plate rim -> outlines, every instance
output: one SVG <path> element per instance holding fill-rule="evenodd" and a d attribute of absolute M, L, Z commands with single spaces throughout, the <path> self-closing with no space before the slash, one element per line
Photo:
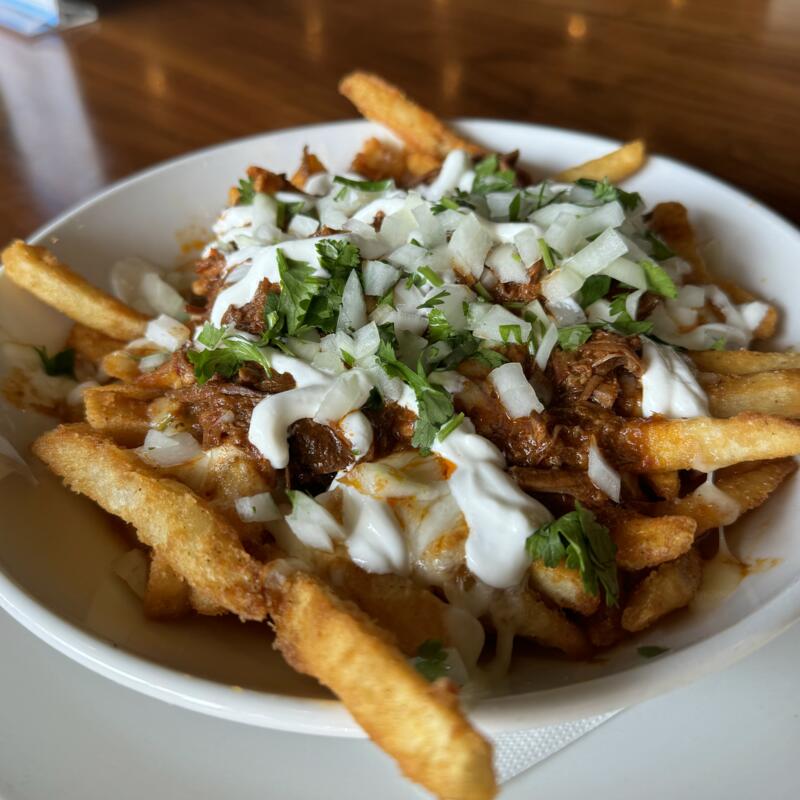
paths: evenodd
<path fill-rule="evenodd" d="M 338 700 L 299 697 L 258 690 L 239 690 L 210 679 L 191 676 L 115 646 L 62 617 L 29 594 L 0 567 L 0 606 L 33 634 L 76 662 L 129 688 L 173 704 L 226 719 L 285 731 L 345 737 L 361 737 L 365 735 Z M 800 576 L 794 576 L 789 584 L 751 614 L 706 638 L 649 662 L 568 686 L 485 699 L 468 711 L 477 725 L 490 734 L 559 722 L 621 708 L 691 682 L 734 663 L 760 647 L 800 619 Z M 32 244 L 46 243 L 47 236 L 80 212 L 133 185 L 177 166 L 270 137 L 349 127 L 362 131 L 385 130 L 364 119 L 346 119 L 275 129 L 213 144 L 166 160 L 119 179 L 73 205 L 40 226 L 26 238 Z M 800 253 L 800 229 L 783 216 L 735 186 L 707 172 L 667 156 L 650 155 L 653 162 L 684 170 L 739 196 L 796 238 Z M 555 135 L 573 137 L 598 148 L 619 146 L 620 141 L 588 132 L 527 122 L 492 118 L 459 117 L 453 123 L 467 127 L 491 125 L 548 132 Z M 533 722 L 528 707 L 533 702 L 539 707 Z"/>

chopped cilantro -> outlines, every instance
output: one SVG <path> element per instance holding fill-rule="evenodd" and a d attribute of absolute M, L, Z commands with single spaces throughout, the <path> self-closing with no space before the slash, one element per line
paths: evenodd
<path fill-rule="evenodd" d="M 431 211 L 434 216 L 442 213 L 447 210 L 458 210 L 460 207 L 459 203 L 452 198 L 444 195 L 439 201 L 431 206 Z"/>
<path fill-rule="evenodd" d="M 509 221 L 514 222 L 518 221 L 520 215 L 522 195 L 518 192 L 514 197 L 509 205 L 508 213 Z"/>
<path fill-rule="evenodd" d="M 412 663 L 416 670 L 431 682 L 446 676 L 450 669 L 446 662 L 447 660 L 447 654 L 443 648 L 442 642 L 438 640 L 427 640 L 418 647 L 416 655 Z"/>
<path fill-rule="evenodd" d="M 207 322 L 196 339 L 207 348 L 203 350 L 189 350 L 186 357 L 193 366 L 196 379 L 199 384 L 203 384 L 217 374 L 229 379 L 234 376 L 244 362 L 254 362 L 261 366 L 268 375 L 271 371 L 269 361 L 257 343 L 245 339 L 238 335 L 228 333 L 228 329 L 217 327 Z"/>
<path fill-rule="evenodd" d="M 238 185 L 238 195 L 237 205 L 248 205 L 252 204 L 255 196 L 255 187 L 252 179 L 240 179 Z"/>
<path fill-rule="evenodd" d="M 433 308 L 442 304 L 445 298 L 450 296 L 450 292 L 446 290 L 442 290 L 427 300 L 417 306 L 418 309 Z"/>
<path fill-rule="evenodd" d="M 508 191 L 514 188 L 516 183 L 516 176 L 513 170 L 507 169 L 500 169 L 498 154 L 491 154 L 476 164 L 474 168 L 475 176 L 471 190 L 475 194 L 486 194 L 492 192 Z"/>
<path fill-rule="evenodd" d="M 33 347 L 38 355 L 45 373 L 49 376 L 66 376 L 74 378 L 75 349 L 70 348 L 65 349 L 56 353 L 52 356 L 49 356 L 45 347 Z"/>
<path fill-rule="evenodd" d="M 661 261 L 674 257 L 676 255 L 666 243 L 651 231 L 647 230 L 645 236 L 652 246 L 653 256 L 656 260 Z"/>
<path fill-rule="evenodd" d="M 476 293 L 479 297 L 488 302 L 492 302 L 492 296 L 483 284 L 478 281 L 471 287 Z"/>
<path fill-rule="evenodd" d="M 522 339 L 521 326 L 518 324 L 504 324 L 499 326 L 499 332 L 502 342 L 507 343 L 512 337 L 518 343 L 522 344 Z"/>
<path fill-rule="evenodd" d="M 645 320 L 639 321 L 632 319 L 625 306 L 626 301 L 630 293 L 616 295 L 610 304 L 610 311 L 614 318 L 611 324 L 612 328 L 625 335 L 636 335 L 649 333 L 653 327 L 653 323 Z"/>
<path fill-rule="evenodd" d="M 391 377 L 400 378 L 413 389 L 418 403 L 418 413 L 411 444 L 424 453 L 429 452 L 439 429 L 453 417 L 454 411 L 451 397 L 443 388 L 431 384 L 420 362 L 416 371 L 409 367 L 397 358 L 393 347 L 388 341 L 381 341 L 377 355 L 385 372 Z"/>
<path fill-rule="evenodd" d="M 421 266 L 418 271 L 425 279 L 435 287 L 441 287 L 444 283 L 443 278 L 431 268 L 428 266 Z"/>
<path fill-rule="evenodd" d="M 582 178 L 576 181 L 575 184 L 587 188 L 592 189 L 595 198 L 605 203 L 615 200 L 619 201 L 623 208 L 628 211 L 632 211 L 642 202 L 641 197 L 638 193 L 628 192 L 611 184 L 606 177 L 601 181 Z"/>
<path fill-rule="evenodd" d="M 372 181 L 364 180 L 362 181 L 351 179 L 338 175 L 334 177 L 334 183 L 340 184 L 345 187 L 352 188 L 365 192 L 381 192 L 389 188 L 393 185 L 392 179 L 387 179 L 379 181 Z"/>
<path fill-rule="evenodd" d="M 677 288 L 675 284 L 664 269 L 653 261 L 649 259 L 645 259 L 639 262 L 644 271 L 648 286 L 650 290 L 662 296 L 672 299 L 677 298 Z"/>
<path fill-rule="evenodd" d="M 464 413 L 460 412 L 452 417 L 447 423 L 441 427 L 437 435 L 437 440 L 441 442 L 445 440 L 453 431 L 461 425 L 464 419 Z"/>
<path fill-rule="evenodd" d="M 321 281 L 319 290 L 313 293 L 305 318 L 305 325 L 319 328 L 326 333 L 334 333 L 341 307 L 344 288 L 351 271 L 359 266 L 361 262 L 360 252 L 357 246 L 347 241 L 331 239 L 323 239 L 315 245 L 321 267 L 329 273 L 329 279 L 310 279 Z"/>
<path fill-rule="evenodd" d="M 563 563 L 569 568 L 579 570 L 585 590 L 592 595 L 598 595 L 601 586 L 604 590 L 606 603 L 610 606 L 618 604 L 618 576 L 615 558 L 616 548 L 606 527 L 597 522 L 592 512 L 585 508 L 576 500 L 574 510 L 553 521 L 542 526 L 526 539 L 526 549 L 533 561 L 541 561 L 548 567 L 556 567 Z"/>
<path fill-rule="evenodd" d="M 727 342 L 726 337 L 721 336 L 713 341 L 711 345 L 711 350 L 721 351 L 725 351 Z"/>
<path fill-rule="evenodd" d="M 551 271 L 555 268 L 555 264 L 553 258 L 551 250 L 546 241 L 541 237 L 537 239 L 541 256 L 547 270 Z"/>
<path fill-rule="evenodd" d="M 609 276 L 595 274 L 588 277 L 580 289 L 579 300 L 581 307 L 585 308 L 606 295 L 610 289 L 611 279 Z"/>
<path fill-rule="evenodd" d="M 566 351 L 573 351 L 586 342 L 591 337 L 593 330 L 593 326 L 589 324 L 579 324 L 563 327 L 558 329 L 558 342 L 560 347 Z"/>
<path fill-rule="evenodd" d="M 443 311 L 437 308 L 432 308 L 428 316 L 428 330 L 429 336 L 434 342 L 444 340 L 451 336 L 454 331 Z"/>
<path fill-rule="evenodd" d="M 279 228 L 285 232 L 293 216 L 302 211 L 305 205 L 304 201 L 288 202 L 277 200 L 277 212 L 276 223 Z"/>

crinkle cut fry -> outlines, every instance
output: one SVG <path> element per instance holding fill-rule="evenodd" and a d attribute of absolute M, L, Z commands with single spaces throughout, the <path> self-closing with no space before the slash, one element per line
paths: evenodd
<path fill-rule="evenodd" d="M 682 420 L 656 418 L 645 420 L 630 419 L 625 421 L 616 437 L 618 459 L 625 469 L 638 473 L 682 469 L 694 469 L 707 472 L 743 462 L 779 458 L 800 454 L 800 422 L 783 418 L 749 413 L 725 419 L 716 419 L 704 417 Z"/>
<path fill-rule="evenodd" d="M 459 708 L 457 698 L 445 682 L 429 683 L 413 669 L 388 636 L 355 606 L 340 599 L 318 579 L 306 573 L 293 571 L 287 562 L 274 562 L 267 576 L 270 613 L 276 636 L 276 645 L 293 668 L 314 677 L 340 697 L 353 716 L 376 743 L 396 760 L 404 774 L 441 798 L 457 798 L 461 800 L 483 800 L 496 795 L 491 746 L 470 725 Z"/>
<path fill-rule="evenodd" d="M 601 157 L 562 171 L 555 176 L 556 180 L 564 182 L 572 182 L 582 179 L 601 180 L 605 178 L 614 183 L 618 182 L 628 177 L 637 171 L 644 165 L 646 158 L 646 147 L 643 139 L 636 139 Z"/>
<path fill-rule="evenodd" d="M 432 113 L 422 108 L 404 94 L 401 90 L 374 74 L 358 71 L 346 75 L 339 83 L 339 90 L 356 108 L 366 118 L 384 125 L 397 135 L 411 150 L 443 159 L 451 150 L 462 149 L 473 155 L 479 155 L 485 152 L 484 148 L 463 138 L 450 129 Z"/>
<path fill-rule="evenodd" d="M 62 478 L 69 488 L 90 498 L 107 511 L 118 516 L 135 527 L 142 542 L 158 550 L 175 572 L 191 585 L 202 589 L 207 596 L 242 619 L 263 620 L 267 612 L 262 583 L 263 566 L 251 558 L 243 548 L 236 532 L 220 515 L 182 483 L 159 476 L 156 471 L 148 467 L 131 451 L 123 449 L 85 424 L 61 426 L 42 435 L 34 444 L 33 452 Z"/>
<path fill-rule="evenodd" d="M 32 246 L 17 239 L 2 252 L 2 261 L 6 274 L 11 281 L 76 322 L 81 323 L 110 337 L 122 340 L 132 340 L 144 335 L 148 317 L 134 310 L 91 284 L 60 261 L 44 247 Z"/>

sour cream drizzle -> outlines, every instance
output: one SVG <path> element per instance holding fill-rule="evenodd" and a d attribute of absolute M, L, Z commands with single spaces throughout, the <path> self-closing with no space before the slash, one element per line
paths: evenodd
<path fill-rule="evenodd" d="M 544 506 L 523 492 L 505 470 L 505 458 L 491 442 L 477 434 L 471 422 L 464 420 L 460 426 L 446 437 L 444 441 L 435 443 L 433 450 L 455 465 L 456 469 L 448 481 L 450 489 L 466 520 L 469 532 L 465 548 L 467 566 L 483 583 L 496 588 L 506 588 L 520 583 L 531 561 L 524 548 L 527 537 L 540 526 L 552 520 L 552 515 Z"/>
<path fill-rule="evenodd" d="M 669 418 L 688 418 L 708 416 L 708 404 L 706 395 L 683 357 L 670 347 L 659 345 L 645 338 L 643 342 L 643 364 L 645 369 L 641 379 L 642 389 L 642 416 L 648 417 L 659 413 Z"/>

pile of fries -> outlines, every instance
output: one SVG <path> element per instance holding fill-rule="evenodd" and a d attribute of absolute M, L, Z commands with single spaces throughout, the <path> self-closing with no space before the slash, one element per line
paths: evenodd
<path fill-rule="evenodd" d="M 215 424 L 236 425 L 242 409 L 218 398 L 252 398 L 249 407 L 296 385 L 269 364 L 265 340 L 253 335 L 236 340 L 250 355 L 221 354 L 224 331 L 209 344 L 211 302 L 231 276 L 211 269 L 222 258 L 211 249 L 201 260 L 183 321 L 159 322 L 160 341 L 186 331 L 166 356 L 150 338 L 154 319 L 87 283 L 46 249 L 16 241 L 1 256 L 7 278 L 75 321 L 69 337 L 70 369 L 94 378 L 82 387 L 80 403 L 53 405 L 69 421 L 41 436 L 32 450 L 68 486 L 131 525 L 151 561 L 143 606 L 153 620 L 175 619 L 192 612 L 268 622 L 276 645 L 292 668 L 314 677 L 336 694 L 373 740 L 395 759 L 404 773 L 439 797 L 480 800 L 496 795 L 491 746 L 472 726 L 459 705 L 458 672 L 450 656 L 461 647 L 450 623 L 458 594 L 415 569 L 368 571 L 353 560 L 341 540 L 314 547 L 281 527 L 287 496 L 298 506 L 330 488 L 293 470 L 296 448 L 288 466 L 264 457 L 242 436 L 210 437 L 201 387 L 218 391 Z M 701 586 L 705 559 L 713 554 L 716 531 L 763 503 L 795 470 L 800 438 L 800 354 L 713 347 L 676 355 L 707 400 L 707 415 L 644 416 L 641 409 L 642 342 L 652 331 L 626 305 L 611 321 L 592 322 L 578 307 L 581 322 L 556 326 L 550 314 L 525 316 L 560 266 L 544 239 L 524 281 L 488 282 L 455 265 L 457 279 L 477 300 L 519 315 L 519 322 L 499 326 L 504 340 L 478 345 L 449 371 L 458 373 L 457 388 L 445 391 L 429 380 L 435 370 L 409 367 L 390 349 L 383 369 L 416 390 L 417 416 L 386 395 L 371 420 L 383 442 L 380 458 L 366 457 L 354 448 L 334 483 L 341 489 L 368 483 L 373 459 L 393 478 L 445 462 L 436 449 L 459 426 L 473 425 L 507 459 L 506 475 L 557 518 L 528 532 L 525 577 L 513 586 L 485 586 L 480 624 L 510 651 L 508 632 L 579 659 L 646 629 L 691 602 Z M 458 134 L 376 76 L 354 72 L 339 87 L 365 117 L 387 126 L 405 146 L 369 139 L 341 186 L 366 193 L 431 186 L 451 152 L 462 152 L 491 178 L 515 186 L 524 179 L 512 156 L 497 156 Z M 747 291 L 708 274 L 683 205 L 665 202 L 644 218 L 655 246 L 685 266 L 682 286 L 717 286 L 739 307 L 757 300 Z M 633 196 L 613 187 L 645 164 L 645 145 L 637 140 L 604 157 L 554 175 L 553 185 L 576 183 L 625 202 Z M 261 196 L 300 193 L 326 168 L 306 151 L 292 180 L 255 166 L 228 198 L 234 210 Z M 480 584 L 463 557 L 471 532 L 461 516 L 457 525 L 418 558 L 427 566 L 447 561 L 463 595 Z M 529 384 L 546 400 L 537 409 L 514 415 L 493 382 L 499 365 L 520 365 Z M 150 459 L 143 444 L 174 430 L 178 419 L 189 457 L 170 463 Z M 675 284 L 655 264 L 653 281 L 634 299 L 643 305 L 675 297 Z M 276 301 L 286 287 L 268 282 L 258 300 L 257 331 L 262 332 L 270 313 L 287 315 Z M 770 338 L 778 322 L 777 309 L 765 305 L 751 338 Z M 607 367 L 567 394 L 581 358 Z M 392 511 L 410 531 L 415 524 L 409 497 L 390 501 Z M 437 211 L 469 213 L 468 193 L 456 190 Z M 343 512 L 331 497 L 315 520 L 340 526 Z M 5 387 L 6 396 L 21 403 L 26 375 L 16 374 Z M 282 348 L 319 344 L 317 333 L 282 340 Z M 429 438 L 421 428 L 424 401 L 432 397 L 440 419 L 428 408 Z M 604 293 L 612 303 L 621 284 L 603 277 Z M 342 229 L 314 227 L 315 238 L 336 237 Z M 482 669 L 463 657 L 464 681 Z M 552 355 L 537 361 L 552 326 Z M 423 270 L 433 285 L 427 305 L 436 310 L 436 277 Z M 590 361 L 590 348 L 613 348 L 607 356 Z M 709 300 L 701 313 L 720 316 Z M 48 374 L 58 366 L 43 355 Z M 675 336 L 692 331 L 689 321 Z"/>

